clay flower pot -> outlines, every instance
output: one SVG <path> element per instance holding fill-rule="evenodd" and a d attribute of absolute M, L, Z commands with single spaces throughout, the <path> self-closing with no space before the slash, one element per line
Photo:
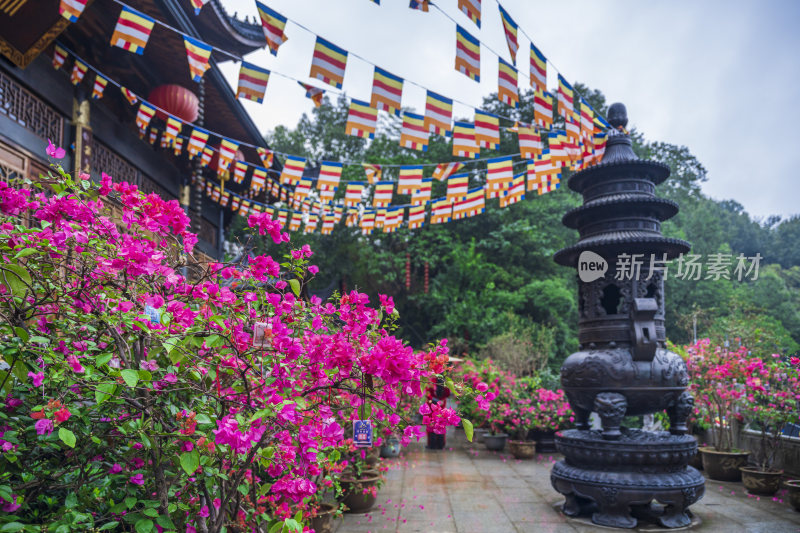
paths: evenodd
<path fill-rule="evenodd" d="M 776 470 L 764 471 L 757 467 L 745 466 L 740 468 L 743 483 L 749 494 L 764 495 L 774 495 L 780 487 L 780 483 L 783 470 Z"/>
<path fill-rule="evenodd" d="M 484 437 L 484 443 L 487 449 L 491 451 L 501 451 L 504 449 L 508 435 L 503 433 L 501 434 L 486 434 Z"/>
<path fill-rule="evenodd" d="M 529 459 L 533 458 L 536 452 L 537 442 L 528 440 L 524 441 L 508 440 L 509 451 L 514 458 L 519 459 Z"/>
<path fill-rule="evenodd" d="M 698 449 L 702 455 L 703 467 L 709 478 L 713 480 L 726 481 L 741 481 L 742 477 L 740 467 L 746 466 L 750 451 L 734 452 L 722 452 L 710 447 L 702 447 Z"/>
<path fill-rule="evenodd" d="M 357 479 L 352 477 L 341 477 L 340 482 L 343 492 L 342 502 L 346 505 L 349 513 L 364 513 L 370 510 L 374 505 L 377 499 L 377 490 L 372 488 L 376 487 L 380 480 L 380 476 L 372 473 L 364 472 L 361 477 Z"/>
<path fill-rule="evenodd" d="M 785 481 L 785 485 L 788 491 L 788 500 L 790 504 L 794 509 L 796 511 L 800 512 L 800 480 L 797 479 L 793 480 Z"/>
<path fill-rule="evenodd" d="M 338 507 L 328 503 L 322 503 L 317 511 L 316 516 L 311 519 L 311 528 L 317 533 L 332 533 L 333 529 L 333 523 Z"/>

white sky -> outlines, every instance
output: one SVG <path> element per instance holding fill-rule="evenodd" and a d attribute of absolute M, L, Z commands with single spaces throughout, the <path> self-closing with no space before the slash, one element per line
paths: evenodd
<path fill-rule="evenodd" d="M 800 64 L 800 2 L 793 0 L 693 0 L 646 2 L 631 0 L 559 0 L 555 1 L 503 0 L 502 5 L 548 58 L 549 87 L 555 86 L 554 64 L 570 83 L 577 81 L 602 91 L 610 102 L 621 101 L 627 105 L 630 123 L 649 139 L 687 146 L 710 172 L 703 191 L 717 199 L 735 199 L 757 218 L 775 214 L 786 216 L 800 213 L 797 203 L 800 156 Z M 433 8 L 428 14 L 408 9 L 408 0 L 382 0 L 380 7 L 369 0 L 263 0 L 268 6 L 290 19 L 285 32 L 288 38 L 275 57 L 260 49 L 245 59 L 266 68 L 307 81 L 315 36 L 294 24 L 294 20 L 350 52 L 343 89 L 351 97 L 369 101 L 372 81 L 372 65 L 352 56 L 353 52 L 406 80 L 402 104 L 423 111 L 425 92 L 410 81 L 451 98 L 479 106 L 482 97 L 497 90 L 497 57 L 482 45 L 480 85 L 454 70 L 455 24 Z M 263 134 L 280 124 L 294 128 L 301 115 L 314 107 L 296 82 L 272 75 L 263 105 L 244 100 L 244 105 Z M 457 0 L 439 0 L 438 4 L 472 34 L 508 61 L 509 57 L 495 0 L 483 0 L 482 30 L 457 10 Z M 520 31 L 517 64 L 521 85 L 527 79 L 529 42 Z M 254 0 L 222 0 L 229 12 L 257 18 Z M 238 65 L 227 62 L 221 66 L 232 85 L 236 84 Z M 472 108 L 456 105 L 453 115 L 472 118 Z"/>

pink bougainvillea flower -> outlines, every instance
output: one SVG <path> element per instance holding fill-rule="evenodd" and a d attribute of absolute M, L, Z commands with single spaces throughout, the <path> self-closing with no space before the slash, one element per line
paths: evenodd
<path fill-rule="evenodd" d="M 47 155 L 55 159 L 62 159 L 67 155 L 64 149 L 53 144 L 49 138 L 48 140 L 48 145 L 46 149 Z"/>
<path fill-rule="evenodd" d="M 115 463 L 109 468 L 108 473 L 111 474 L 117 474 L 121 472 L 122 468 L 120 464 L 116 463 Z"/>
<path fill-rule="evenodd" d="M 310 265 L 308 268 L 309 273 L 313 274 L 311 275 L 315 275 L 319 272 L 319 268 L 315 265 Z"/>
<path fill-rule="evenodd" d="M 133 484 L 138 485 L 140 486 L 144 484 L 143 474 L 139 473 L 137 473 L 129 478 L 129 482 Z"/>
<path fill-rule="evenodd" d="M 208 518 L 210 515 L 209 509 L 207 505 L 203 505 L 205 506 L 202 506 L 198 514 L 199 517 Z"/>
<path fill-rule="evenodd" d="M 0 510 L 10 513 L 14 512 L 20 508 L 21 504 L 17 504 L 19 497 L 18 495 L 12 494 L 11 497 L 11 501 L 0 500 L 3 503 L 0 506 Z"/>
<path fill-rule="evenodd" d="M 800 365 L 800 357 L 791 357 L 790 360 L 791 364 L 795 366 L 796 366 Z"/>
<path fill-rule="evenodd" d="M 28 377 L 31 378 L 31 382 L 34 387 L 41 387 L 44 379 L 44 372 L 39 372 L 35 373 L 31 372 L 28 372 Z"/>
<path fill-rule="evenodd" d="M 379 298 L 381 306 L 382 306 L 386 309 L 387 313 L 392 314 L 394 310 L 394 305 L 393 298 L 390 296 L 379 294 Z"/>
<path fill-rule="evenodd" d="M 63 408 L 54 412 L 55 421 L 58 423 L 62 423 L 68 420 L 72 414 L 67 408 Z"/>
<path fill-rule="evenodd" d="M 84 373 L 85 369 L 74 354 L 72 354 L 66 357 L 68 363 L 72 369 L 76 373 Z"/>
<path fill-rule="evenodd" d="M 53 421 L 49 419 L 44 418 L 37 421 L 35 425 L 35 430 L 36 428 L 37 435 L 42 435 L 46 433 L 48 435 L 52 433 L 54 428 Z"/>

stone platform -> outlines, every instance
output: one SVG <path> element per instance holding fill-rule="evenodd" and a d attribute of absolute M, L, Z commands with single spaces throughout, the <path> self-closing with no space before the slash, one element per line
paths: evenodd
<path fill-rule="evenodd" d="M 581 533 L 609 531 L 623 531 L 596 526 L 585 520 L 573 520 L 560 513 L 556 508 L 564 499 L 550 486 L 550 471 L 554 462 L 562 458 L 557 455 L 538 456 L 533 460 L 517 461 L 508 454 L 488 452 L 482 444 L 469 444 L 461 433 L 451 433 L 447 437 L 446 449 L 442 451 L 425 450 L 422 445 L 411 445 L 400 459 L 391 460 L 386 483 L 379 493 L 378 503 L 371 513 L 360 515 L 347 515 L 336 523 L 335 533 L 425 532 L 432 533 Z M 740 483 L 724 483 L 707 480 L 705 497 L 690 508 L 699 523 L 687 529 L 693 532 L 712 533 L 800 533 L 800 513 L 793 511 L 779 493 L 775 501 L 768 497 L 749 497 Z"/>

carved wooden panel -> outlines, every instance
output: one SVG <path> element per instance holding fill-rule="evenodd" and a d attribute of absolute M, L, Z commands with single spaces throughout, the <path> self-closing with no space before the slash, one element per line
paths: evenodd
<path fill-rule="evenodd" d="M 64 117 L 54 109 L 6 75 L 0 72 L 0 112 L 32 132 L 44 140 L 49 139 L 59 146 L 63 143 Z"/>

